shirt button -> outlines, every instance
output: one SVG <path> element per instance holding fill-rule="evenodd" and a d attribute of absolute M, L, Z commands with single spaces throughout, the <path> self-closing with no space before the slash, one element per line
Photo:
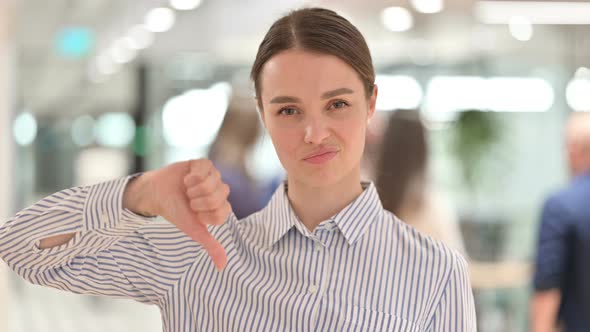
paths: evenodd
<path fill-rule="evenodd" d="M 316 243 L 315 246 L 315 250 L 319 252 L 320 251 L 322 250 L 322 245 L 318 243 Z"/>
<path fill-rule="evenodd" d="M 310 294 L 315 294 L 317 291 L 317 287 L 315 285 L 311 285 L 313 286 L 310 286 L 308 290 L 309 290 Z"/>

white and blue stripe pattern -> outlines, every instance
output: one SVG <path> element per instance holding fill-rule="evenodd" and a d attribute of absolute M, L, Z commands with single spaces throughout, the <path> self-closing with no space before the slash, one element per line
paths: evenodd
<path fill-rule="evenodd" d="M 365 190 L 359 197 L 331 219 L 323 222 L 312 233 L 298 220 L 290 206 L 284 185 L 279 188 L 265 209 L 239 222 L 232 214 L 223 226 L 211 228 L 212 233 L 224 246 L 228 255 L 228 265 L 222 273 L 218 272 L 203 249 L 169 223 L 140 217 L 122 208 L 122 194 L 128 178 L 91 186 L 65 190 L 48 197 L 20 213 L 0 227 L 0 255 L 14 271 L 30 282 L 73 292 L 130 298 L 160 307 L 165 331 L 426 331 L 476 332 L 475 312 L 465 259 L 442 244 L 420 234 L 383 209 L 373 184 L 363 184 Z M 68 244 L 48 249 L 38 249 L 38 243 L 42 238 L 73 232 L 77 234 Z"/>

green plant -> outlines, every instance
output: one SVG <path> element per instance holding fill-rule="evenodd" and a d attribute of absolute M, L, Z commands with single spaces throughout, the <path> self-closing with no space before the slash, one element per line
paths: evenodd
<path fill-rule="evenodd" d="M 478 183 L 478 177 L 482 172 L 482 167 L 486 159 L 490 157 L 492 147 L 496 142 L 500 135 L 499 124 L 493 113 L 474 110 L 467 110 L 461 113 L 455 123 L 455 135 L 453 145 L 454 152 L 461 165 L 464 181 L 473 194 Z"/>

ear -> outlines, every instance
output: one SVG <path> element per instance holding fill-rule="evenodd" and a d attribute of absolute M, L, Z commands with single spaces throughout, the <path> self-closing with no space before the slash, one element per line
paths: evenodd
<path fill-rule="evenodd" d="M 378 92 L 378 87 L 375 83 L 374 85 L 373 92 L 369 99 L 369 105 L 367 120 L 368 122 L 374 115 L 376 107 L 376 103 Z"/>

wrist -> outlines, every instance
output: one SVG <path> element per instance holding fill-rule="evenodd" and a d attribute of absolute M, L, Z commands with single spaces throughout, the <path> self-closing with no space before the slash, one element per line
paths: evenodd
<path fill-rule="evenodd" d="M 158 215 L 156 207 L 150 199 L 149 182 L 149 173 L 145 173 L 134 178 L 130 179 L 126 186 L 123 197 L 123 208 L 127 209 L 133 212 L 133 213 L 148 217 L 153 217 Z"/>

